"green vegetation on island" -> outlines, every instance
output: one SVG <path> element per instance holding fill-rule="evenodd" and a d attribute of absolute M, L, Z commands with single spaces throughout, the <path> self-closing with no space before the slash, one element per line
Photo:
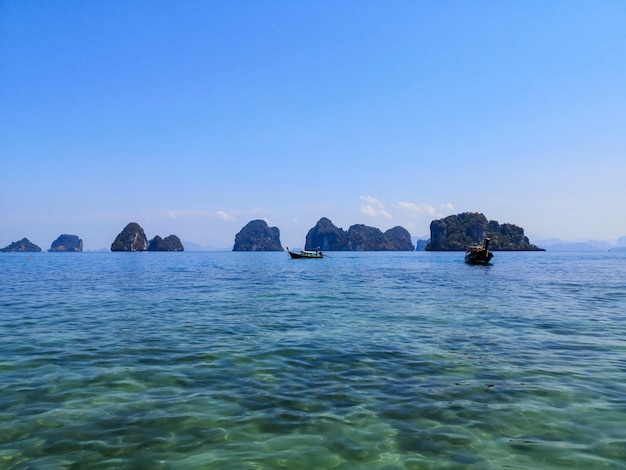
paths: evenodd
<path fill-rule="evenodd" d="M 138 224 L 134 222 L 130 222 L 117 236 L 111 246 L 111 251 L 184 251 L 184 248 L 179 238 L 174 235 L 170 235 L 164 239 L 157 235 L 149 242 L 142 227 Z"/>
<path fill-rule="evenodd" d="M 164 239 L 157 235 L 149 242 L 148 246 L 147 251 L 184 251 L 184 248 L 179 238 L 175 235 L 169 235 Z"/>
<path fill-rule="evenodd" d="M 140 225 L 134 222 L 130 222 L 117 236 L 111 246 L 111 251 L 117 252 L 120 251 L 147 251 L 148 243 L 147 238 L 143 229 Z"/>
<path fill-rule="evenodd" d="M 20 240 L 12 243 L 5 247 L 0 250 L 0 252 L 40 252 L 42 251 L 40 247 L 30 242 L 26 237 Z"/>
<path fill-rule="evenodd" d="M 276 227 L 269 227 L 265 221 L 261 220 L 252 220 L 236 234 L 234 246 L 232 251 L 284 251 L 280 241 L 280 230 Z"/>
<path fill-rule="evenodd" d="M 52 252 L 83 252 L 83 241 L 78 236 L 74 235 L 62 234 L 53 242 L 49 251 Z"/>
<path fill-rule="evenodd" d="M 426 247 L 426 251 L 461 251 L 466 250 L 468 246 L 481 244 L 487 236 L 491 239 L 490 249 L 494 251 L 545 251 L 530 243 L 528 238 L 524 235 L 524 229 L 518 226 L 507 223 L 500 224 L 496 221 L 490 221 L 481 213 L 474 213 L 466 212 L 457 215 L 453 215 L 437 220 L 432 221 L 430 225 L 431 241 Z"/>
<path fill-rule="evenodd" d="M 413 251 L 414 249 L 409 232 L 402 227 L 398 226 L 383 232 L 377 228 L 360 224 L 352 225 L 347 232 L 337 227 L 328 219 L 324 217 L 317 221 L 317 225 L 307 232 L 305 250 L 312 250 L 319 249 L 323 251 Z"/>

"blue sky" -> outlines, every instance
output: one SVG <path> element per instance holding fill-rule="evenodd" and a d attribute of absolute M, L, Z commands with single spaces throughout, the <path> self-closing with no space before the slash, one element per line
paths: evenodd
<path fill-rule="evenodd" d="M 483 212 L 489 219 L 521 225 L 531 238 L 594 239 L 613 241 L 626 233 L 626 1 L 320 1 L 0 1 L 0 247 L 26 236 L 45 250 L 60 233 L 79 234 L 87 249 L 106 248 L 129 221 L 139 222 L 149 236 L 175 234 L 185 241 L 231 249 L 235 235 L 249 220 L 264 219 L 281 230 L 282 246 L 303 246 L 307 231 L 323 216 L 345 229 L 359 222 L 385 230 L 400 224 L 415 236 L 428 235 L 432 219 L 467 211 Z"/>

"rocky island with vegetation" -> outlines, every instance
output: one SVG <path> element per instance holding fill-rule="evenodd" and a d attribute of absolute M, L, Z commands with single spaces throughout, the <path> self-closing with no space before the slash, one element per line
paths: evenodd
<path fill-rule="evenodd" d="M 426 251 L 465 251 L 468 246 L 481 244 L 487 236 L 491 239 L 490 249 L 494 251 L 545 251 L 535 245 L 530 243 L 528 238 L 524 235 L 524 229 L 516 225 L 506 223 L 500 224 L 496 221 L 490 221 L 481 213 L 467 212 L 432 221 L 430 225 L 431 239 L 430 243 L 425 247 Z"/>
<path fill-rule="evenodd" d="M 417 249 L 413 242 L 410 234 L 404 227 L 396 226 L 384 232 L 377 228 L 361 224 L 351 225 L 347 231 L 334 225 L 330 219 L 323 217 L 306 233 L 305 250 L 338 251 L 411 251 L 415 250 L 438 251 L 465 251 L 469 245 L 482 244 L 486 237 L 491 238 L 490 249 L 496 251 L 546 251 L 530 242 L 524 234 L 523 228 L 513 224 L 487 220 L 484 214 L 476 212 L 467 212 L 432 221 L 430 225 L 430 240 L 417 240 Z M 182 242 L 175 234 L 163 238 L 157 235 L 150 241 L 141 226 L 135 222 L 129 222 L 117 236 L 111 245 L 111 251 L 185 251 Z M 276 227 L 271 227 L 263 220 L 252 220 L 237 233 L 232 251 L 284 251 L 280 239 L 280 230 Z M 51 245 L 50 252 L 83 252 L 83 241 L 76 235 L 61 234 Z M 41 248 L 30 242 L 26 237 L 1 249 L 0 252 L 42 252 Z"/>
<path fill-rule="evenodd" d="M 307 250 L 336 251 L 413 251 L 415 247 L 412 243 L 410 233 L 402 227 L 398 226 L 383 232 L 377 228 L 359 224 L 351 226 L 348 231 L 338 228 L 327 218 L 323 217 L 317 223 L 307 234 L 305 248 Z M 264 220 L 252 220 L 236 236 L 233 251 L 283 251 L 280 239 L 280 230 L 276 227 L 269 227 Z"/>
<path fill-rule="evenodd" d="M 49 251 L 50 252 L 83 252 L 83 241 L 76 235 L 62 234 L 53 242 Z"/>
<path fill-rule="evenodd" d="M 265 221 L 261 220 L 252 220 L 236 234 L 234 246 L 232 251 L 284 251 L 280 241 L 280 230 L 276 227 L 269 227 Z"/>
<path fill-rule="evenodd" d="M 149 242 L 143 229 L 137 222 L 130 222 L 117 236 L 111 246 L 111 251 L 124 251 L 128 252 L 139 251 L 184 251 L 184 248 L 179 238 L 174 235 L 170 235 L 164 239 L 157 235 Z"/>
<path fill-rule="evenodd" d="M 180 239 L 175 235 L 169 235 L 163 239 L 158 235 L 149 241 L 147 251 L 184 251 L 183 245 Z"/>
<path fill-rule="evenodd" d="M 327 218 L 323 216 L 307 234 L 305 249 L 309 250 L 336 251 L 413 251 L 415 247 L 412 243 L 410 233 L 402 227 L 398 226 L 390 229 L 383 233 L 380 229 L 360 224 L 353 225 L 346 231 L 337 227 Z"/>
<path fill-rule="evenodd" d="M 1 249 L 0 248 L 0 252 L 40 252 L 42 251 L 40 247 L 30 242 L 26 237 L 20 240 L 12 243 Z"/>
<path fill-rule="evenodd" d="M 147 251 L 148 241 L 143 228 L 138 223 L 130 222 L 116 237 L 111 246 L 111 251 L 115 252 L 124 251 Z"/>

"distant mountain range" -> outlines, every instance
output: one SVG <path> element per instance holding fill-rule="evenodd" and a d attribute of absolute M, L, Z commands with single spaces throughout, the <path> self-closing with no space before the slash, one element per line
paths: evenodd
<path fill-rule="evenodd" d="M 585 242 L 573 242 L 557 238 L 539 239 L 533 239 L 532 243 L 548 251 L 607 251 L 617 252 L 626 251 L 626 236 L 617 239 L 617 244 L 612 244 L 605 241 L 590 240 Z M 184 241 L 185 251 L 231 251 L 231 247 L 219 247 L 203 245 L 189 241 Z M 426 234 L 419 236 L 412 236 L 411 240 L 416 247 L 416 251 L 423 251 L 425 246 L 430 242 L 430 236 Z"/>
<path fill-rule="evenodd" d="M 626 237 L 622 237 L 617 240 L 617 245 L 615 245 L 605 241 L 591 240 L 584 242 L 574 242 L 563 240 L 558 238 L 554 238 L 539 240 L 535 240 L 536 244 L 546 249 L 546 251 L 626 251 Z"/>
<path fill-rule="evenodd" d="M 591 240 L 584 242 L 573 242 L 557 238 L 541 239 L 533 239 L 534 244 L 548 251 L 599 251 L 626 252 L 626 237 L 622 237 L 617 241 L 617 245 L 604 241 Z M 431 241 L 427 235 L 416 237 L 412 237 L 412 241 L 416 246 L 416 251 L 423 251 L 425 246 Z"/>

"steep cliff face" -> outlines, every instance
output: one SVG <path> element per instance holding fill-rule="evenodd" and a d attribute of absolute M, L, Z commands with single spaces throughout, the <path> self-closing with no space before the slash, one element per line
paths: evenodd
<path fill-rule="evenodd" d="M 83 252 L 83 241 L 78 236 L 74 235 L 62 234 L 53 242 L 49 251 L 52 252 Z"/>
<path fill-rule="evenodd" d="M 347 249 L 348 244 L 347 233 L 342 229 L 337 227 L 327 218 L 323 216 L 317 223 L 306 235 L 305 250 L 312 250 L 319 249 L 323 251 L 343 251 Z"/>
<path fill-rule="evenodd" d="M 396 251 L 413 251 L 415 247 L 412 242 L 410 233 L 405 228 L 400 226 L 396 226 L 388 230 L 384 233 L 385 238 L 390 245 L 390 249 Z"/>
<path fill-rule="evenodd" d="M 348 231 L 348 251 L 388 251 L 390 246 L 385 238 L 384 234 L 379 229 L 361 224 L 357 224 L 350 227 Z"/>
<path fill-rule="evenodd" d="M 481 213 L 463 213 L 456 215 L 452 215 L 442 219 L 432 221 L 430 226 L 431 236 L 431 241 L 426 247 L 426 251 L 462 251 L 471 245 L 481 244 L 487 236 L 491 238 L 490 249 L 505 251 L 538 251 L 542 249 L 530 243 L 528 238 L 524 236 L 524 229 L 515 225 L 506 223 L 501 225 L 496 221 L 490 221 Z"/>
<path fill-rule="evenodd" d="M 134 222 L 131 222 L 118 234 L 111 246 L 111 251 L 146 251 L 148 247 L 148 242 L 144 231 L 140 225 Z"/>
<path fill-rule="evenodd" d="M 490 221 L 488 227 L 487 231 L 491 239 L 491 245 L 493 250 L 526 250 L 533 251 L 540 250 L 537 246 L 530 244 L 529 240 L 524 234 L 524 229 L 515 225 L 507 223 L 499 224 L 495 221 Z"/>
<path fill-rule="evenodd" d="M 236 236 L 233 251 L 283 251 L 280 241 L 280 230 L 276 227 L 269 227 L 265 221 L 261 220 L 254 220 L 245 225 Z"/>
<path fill-rule="evenodd" d="M 183 245 L 180 239 L 175 235 L 169 235 L 164 239 L 157 235 L 149 242 L 147 250 L 150 251 L 184 251 Z"/>
<path fill-rule="evenodd" d="M 30 242 L 26 237 L 22 239 L 12 243 L 5 247 L 0 250 L 0 252 L 41 252 L 41 248 L 38 246 Z"/>
<path fill-rule="evenodd" d="M 431 243 L 427 245 L 426 250 L 431 251 L 465 250 L 469 245 L 481 243 L 485 239 L 487 232 L 488 220 L 482 213 L 463 213 L 462 214 L 449 216 L 445 218 L 437 220 L 431 222 L 430 226 L 431 236 Z"/>
<path fill-rule="evenodd" d="M 402 227 L 395 227 L 388 230 L 384 233 L 377 228 L 360 224 L 356 224 L 350 227 L 347 232 L 337 227 L 327 218 L 323 218 L 307 233 L 305 249 L 310 250 L 319 249 L 323 251 L 412 251 L 414 247 L 411 241 L 409 232 Z"/>

